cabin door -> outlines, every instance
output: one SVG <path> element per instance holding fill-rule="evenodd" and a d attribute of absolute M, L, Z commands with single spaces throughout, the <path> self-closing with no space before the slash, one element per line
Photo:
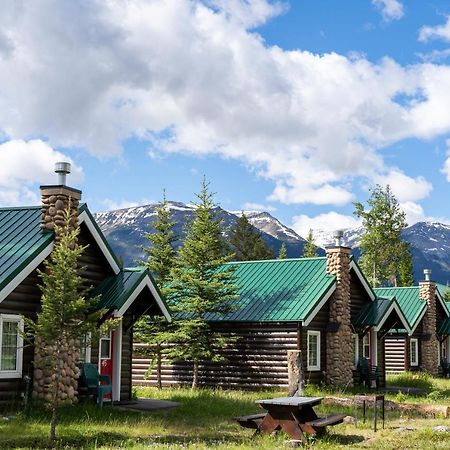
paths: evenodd
<path fill-rule="evenodd" d="M 99 345 L 99 373 L 103 375 L 108 375 L 110 378 L 112 384 L 113 382 L 113 346 L 112 331 L 110 331 L 104 335 L 100 338 Z M 108 400 L 111 400 L 111 395 L 109 394 L 104 397 Z"/>

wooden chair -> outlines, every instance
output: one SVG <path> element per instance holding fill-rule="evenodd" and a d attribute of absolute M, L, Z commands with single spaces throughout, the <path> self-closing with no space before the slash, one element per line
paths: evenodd
<path fill-rule="evenodd" d="M 100 375 L 95 365 L 89 363 L 85 363 L 81 365 L 81 370 L 80 381 L 81 385 L 85 387 L 86 395 L 93 395 L 96 399 L 98 406 L 102 409 L 105 396 L 112 393 L 112 387 L 110 377 L 107 375 Z"/>
<path fill-rule="evenodd" d="M 379 387 L 380 379 L 380 371 L 378 367 L 370 364 L 368 359 L 364 358 L 360 358 L 357 365 L 357 371 L 359 375 L 359 384 L 364 384 L 370 388 L 372 384 L 372 381 L 375 381 L 376 389 L 380 388 Z"/>

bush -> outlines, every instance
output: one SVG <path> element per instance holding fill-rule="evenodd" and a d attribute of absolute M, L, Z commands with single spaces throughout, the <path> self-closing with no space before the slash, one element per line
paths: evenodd
<path fill-rule="evenodd" d="M 387 375 L 387 384 L 392 386 L 401 387 L 422 389 L 428 392 L 433 389 L 433 378 L 429 375 L 425 373 L 421 372 L 404 372 L 400 374 L 393 374 Z"/>

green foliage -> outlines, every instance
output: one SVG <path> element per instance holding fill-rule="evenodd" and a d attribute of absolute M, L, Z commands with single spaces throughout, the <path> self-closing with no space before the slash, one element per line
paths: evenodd
<path fill-rule="evenodd" d="M 444 299 L 446 302 L 450 302 L 450 288 L 447 287 L 444 293 Z"/>
<path fill-rule="evenodd" d="M 433 389 L 433 378 L 429 375 L 423 372 L 404 372 L 397 374 L 393 374 L 387 375 L 387 383 L 392 386 L 401 387 L 417 388 L 428 392 Z"/>
<path fill-rule="evenodd" d="M 362 255 L 360 259 L 359 264 L 373 286 L 408 286 L 412 284 L 412 258 L 409 245 L 401 240 L 401 232 L 407 226 L 405 213 L 401 211 L 400 207 L 389 186 L 385 188 L 378 185 L 371 190 L 371 195 L 367 203 L 369 207 L 367 211 L 361 202 L 355 203 L 355 215 L 363 220 L 364 232 L 360 239 L 360 243 Z"/>
<path fill-rule="evenodd" d="M 186 238 L 180 250 L 173 273 L 172 289 L 169 297 L 171 308 L 177 315 L 176 326 L 177 342 L 184 344 L 171 347 L 170 357 L 193 361 L 194 367 L 193 388 L 198 386 L 198 365 L 200 360 L 209 360 L 216 361 L 220 360 L 216 350 L 225 348 L 233 339 L 212 331 L 207 321 L 208 317 L 225 315 L 234 309 L 237 298 L 237 288 L 235 284 L 234 274 L 231 268 L 224 268 L 223 264 L 230 260 L 230 255 L 226 253 L 226 246 L 223 240 L 224 230 L 213 200 L 213 194 L 209 192 L 207 183 L 203 180 L 201 192 L 198 196 L 199 201 L 195 210 L 195 217 L 188 230 Z"/>
<path fill-rule="evenodd" d="M 303 253 L 303 257 L 316 257 L 317 255 L 317 245 L 316 247 L 312 229 L 310 229 L 306 238 L 306 242 Z"/>
<path fill-rule="evenodd" d="M 283 242 L 279 252 L 278 259 L 286 259 L 287 257 L 287 253 L 286 244 Z"/>
<path fill-rule="evenodd" d="M 237 221 L 235 230 L 231 234 L 229 240 L 235 254 L 234 260 L 240 261 L 263 260 L 269 259 L 273 259 L 275 256 L 272 250 L 267 245 L 263 239 L 261 233 L 251 225 L 244 213 L 241 216 Z"/>
<path fill-rule="evenodd" d="M 27 336 L 30 340 L 50 345 L 54 351 L 44 357 L 40 364 L 52 373 L 50 386 L 46 398 L 47 405 L 53 412 L 50 435 L 51 440 L 56 439 L 55 431 L 57 420 L 57 410 L 64 402 L 59 397 L 61 373 L 59 364 L 67 343 L 83 341 L 89 333 L 93 336 L 98 336 L 101 331 L 96 325 L 104 312 L 95 308 L 99 301 L 98 297 L 88 298 L 88 290 L 81 289 L 83 267 L 79 266 L 78 262 L 86 247 L 78 244 L 77 240 L 80 230 L 72 226 L 76 219 L 71 215 L 70 208 L 65 212 L 65 226 L 55 226 L 55 247 L 50 256 L 44 263 L 45 270 L 38 272 L 42 282 L 41 288 L 42 294 L 42 310 L 38 313 L 36 322 L 26 319 Z M 109 325 L 116 325 L 110 321 Z"/>
<path fill-rule="evenodd" d="M 164 191 L 162 200 L 158 205 L 156 209 L 156 220 L 153 226 L 156 232 L 152 233 L 146 233 L 145 236 L 149 243 L 149 245 L 143 248 L 148 257 L 147 260 L 139 263 L 150 270 L 154 277 L 156 283 L 163 296 L 168 295 L 168 288 L 171 278 L 171 272 L 175 262 L 176 254 L 174 247 L 177 238 L 173 230 L 175 223 L 171 219 L 171 215 L 168 203 Z M 139 319 L 134 328 L 135 332 L 135 340 L 149 345 L 145 352 L 150 354 L 154 357 L 146 373 L 146 378 L 150 376 L 152 370 L 156 367 L 158 388 L 162 388 L 161 369 L 161 360 L 166 351 L 163 345 L 172 342 L 172 328 L 165 318 L 160 316 L 151 317 L 144 315 Z"/>

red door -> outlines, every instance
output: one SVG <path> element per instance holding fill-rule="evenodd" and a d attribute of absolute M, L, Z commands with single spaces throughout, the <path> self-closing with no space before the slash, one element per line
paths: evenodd
<path fill-rule="evenodd" d="M 110 331 L 105 335 L 100 338 L 99 347 L 99 373 L 103 375 L 109 375 L 112 385 L 113 377 L 113 345 L 112 332 Z M 111 400 L 111 395 L 109 394 L 105 396 L 105 400 Z"/>

